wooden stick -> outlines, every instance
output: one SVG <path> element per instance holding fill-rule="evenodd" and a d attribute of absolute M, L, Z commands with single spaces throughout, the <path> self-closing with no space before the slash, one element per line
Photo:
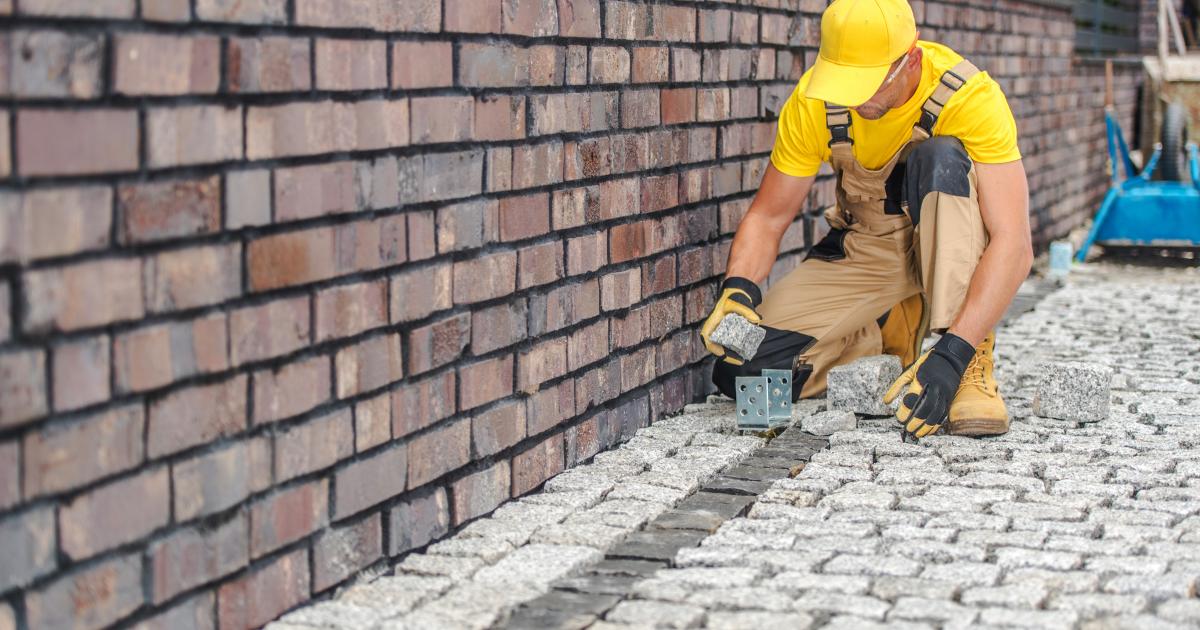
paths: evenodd
<path fill-rule="evenodd" d="M 1167 3 L 1167 14 L 1171 29 L 1174 36 L 1177 49 L 1180 55 L 1186 55 L 1186 47 L 1173 0 L 1158 0 Z"/>
<path fill-rule="evenodd" d="M 1105 64 L 1105 72 L 1106 90 L 1105 103 L 1106 109 L 1114 107 L 1115 104 L 1113 90 L 1113 64 L 1111 59 L 1106 59 Z"/>

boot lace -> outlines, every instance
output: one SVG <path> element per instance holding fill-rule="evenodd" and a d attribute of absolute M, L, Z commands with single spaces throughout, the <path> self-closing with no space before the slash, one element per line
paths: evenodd
<path fill-rule="evenodd" d="M 989 390 L 985 378 L 985 370 L 984 363 L 982 359 L 986 354 L 987 350 L 981 350 L 974 355 L 965 372 L 962 382 L 963 385 L 973 385 L 981 389 L 985 392 Z"/>

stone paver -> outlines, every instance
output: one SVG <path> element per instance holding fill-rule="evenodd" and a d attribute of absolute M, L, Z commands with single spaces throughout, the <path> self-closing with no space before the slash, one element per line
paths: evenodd
<path fill-rule="evenodd" d="M 1200 562 L 1200 286 L 1162 281 L 1157 270 L 1125 276 L 1130 282 L 1112 283 L 1085 273 L 997 331 L 997 375 L 1013 421 L 1008 435 L 978 439 L 938 435 L 907 444 L 892 419 L 859 415 L 824 439 L 803 431 L 807 419 L 825 410 L 824 400 L 797 403 L 791 427 L 771 441 L 735 434 L 732 401 L 714 398 L 643 430 L 627 443 L 549 481 L 542 493 L 511 502 L 427 550 L 400 560 L 395 576 L 354 587 L 337 599 L 289 613 L 271 630 L 463 628 L 590 628 L 596 630 L 703 627 L 716 629 L 769 628 L 1187 628 L 1200 626 L 1200 601 L 1195 598 Z M 1046 366 L 1082 363 L 1113 371 L 1108 408 L 1097 409 L 1093 399 L 1056 400 L 1055 419 L 1034 415 L 1034 400 Z"/>

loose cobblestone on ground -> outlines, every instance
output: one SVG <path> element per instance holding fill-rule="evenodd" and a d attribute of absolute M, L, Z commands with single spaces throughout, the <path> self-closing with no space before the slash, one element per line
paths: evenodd
<path fill-rule="evenodd" d="M 791 427 L 771 441 L 736 433 L 733 401 L 713 398 L 641 431 L 631 441 L 547 482 L 543 492 L 511 502 L 422 553 L 410 554 L 388 576 L 344 590 L 336 599 L 305 607 L 268 626 L 269 630 L 567 629 L 622 630 L 701 627 L 722 630 L 1049 628 L 1091 630 L 1200 628 L 1200 599 L 1195 598 L 1200 556 L 1200 287 L 1154 271 L 1124 273 L 1118 283 L 1091 267 L 1028 312 L 998 329 L 996 372 L 1013 422 L 1007 435 L 978 439 L 938 435 L 907 444 L 892 417 L 864 416 L 814 421 L 826 408 L 824 399 L 798 402 Z M 1107 408 L 1088 398 L 1054 411 L 1068 420 L 1034 416 L 1034 399 L 1047 367 L 1066 362 L 1105 366 L 1113 371 Z M 832 427 L 827 439 L 803 430 Z"/>

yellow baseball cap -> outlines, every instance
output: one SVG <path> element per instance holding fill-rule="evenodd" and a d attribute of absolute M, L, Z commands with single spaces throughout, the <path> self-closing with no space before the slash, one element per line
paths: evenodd
<path fill-rule="evenodd" d="M 805 93 L 806 97 L 851 107 L 863 104 L 872 97 L 887 77 L 889 67 L 912 48 L 917 38 L 914 15 L 907 0 L 835 0 L 822 16 L 820 50 Z"/>

